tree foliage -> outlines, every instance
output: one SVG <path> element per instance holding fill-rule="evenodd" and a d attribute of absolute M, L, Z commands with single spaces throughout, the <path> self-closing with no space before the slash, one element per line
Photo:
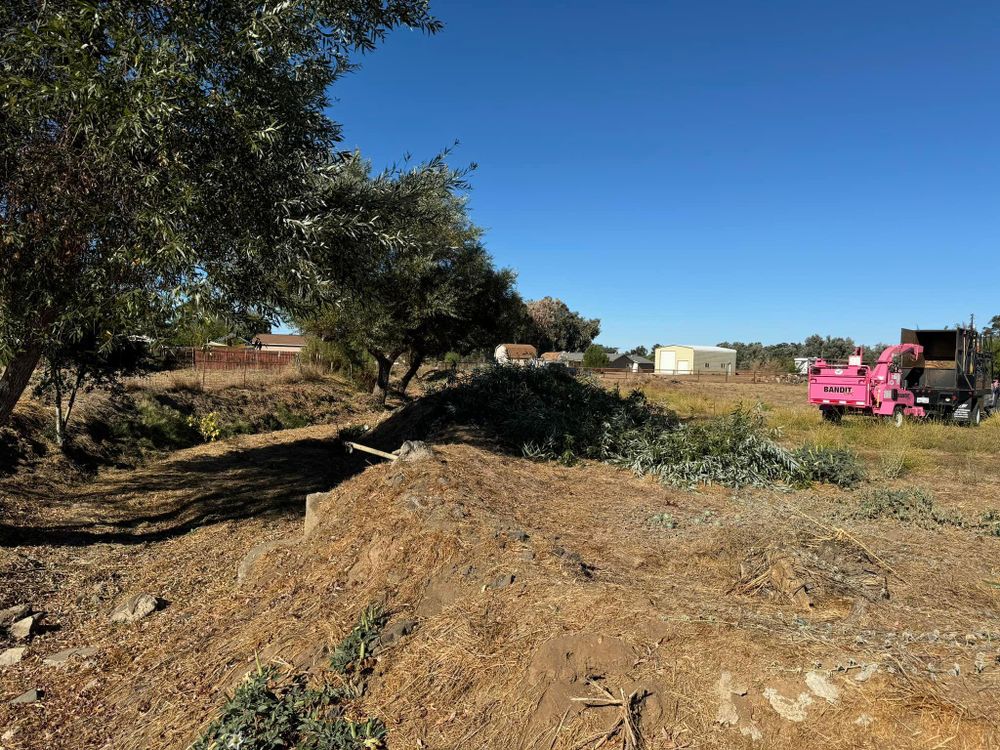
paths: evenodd
<path fill-rule="evenodd" d="M 600 319 L 586 319 L 579 313 L 571 310 L 564 301 L 551 297 L 545 297 L 541 299 L 527 302 L 527 312 L 526 329 L 520 337 L 523 343 L 529 343 L 535 346 L 539 352 L 556 351 L 581 351 L 587 348 L 600 333 Z"/>
<path fill-rule="evenodd" d="M 452 351 L 466 352 L 494 344 L 512 324 L 523 304 L 514 290 L 514 273 L 506 269 L 497 270 L 480 241 L 481 230 L 469 221 L 463 194 L 465 173 L 449 169 L 441 157 L 406 171 L 391 169 L 372 177 L 369 165 L 356 158 L 352 163 L 347 185 L 339 188 L 367 193 L 369 218 L 361 217 L 365 232 L 354 232 L 359 260 L 345 273 L 335 257 L 321 269 L 330 294 L 321 310 L 301 317 L 301 328 L 323 339 L 347 341 L 369 352 L 379 368 L 372 394 L 384 402 L 393 365 L 406 352 L 410 357 L 410 370 L 404 378 L 404 387 L 424 357 Z M 339 223 L 326 224 L 323 231 L 335 238 L 345 231 Z"/>
<path fill-rule="evenodd" d="M 598 368 L 607 367 L 610 361 L 608 354 L 605 348 L 596 344 L 589 345 L 584 353 L 583 362 L 583 367 L 594 368 Z"/>
<path fill-rule="evenodd" d="M 294 3 L 263 3 L 234 0 L 154 2 L 150 0 L 8 0 L 0 5 L 0 244 L 3 269 L 0 280 L 0 422 L 5 421 L 45 347 L 81 338 L 94 320 L 117 320 L 117 332 L 133 332 L 150 313 L 163 319 L 163 310 L 184 299 L 201 298 L 227 308 L 274 312 L 291 288 L 304 294 L 311 276 L 301 252 L 308 244 L 315 204 L 303 197 L 334 165 L 329 156 L 341 129 L 324 114 L 330 85 L 351 66 L 351 53 L 373 48 L 387 30 L 402 24 L 434 32 L 438 27 L 424 0 L 304 0 Z"/>

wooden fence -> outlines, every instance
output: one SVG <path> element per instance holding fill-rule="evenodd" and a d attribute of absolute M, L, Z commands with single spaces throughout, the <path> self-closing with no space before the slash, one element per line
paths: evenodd
<path fill-rule="evenodd" d="M 268 351 L 249 348 L 229 348 L 213 347 L 205 349 L 193 349 L 192 360 L 193 369 L 201 371 L 208 370 L 238 371 L 253 370 L 263 370 L 268 371 L 281 370 L 298 364 L 299 356 L 297 352 Z"/>

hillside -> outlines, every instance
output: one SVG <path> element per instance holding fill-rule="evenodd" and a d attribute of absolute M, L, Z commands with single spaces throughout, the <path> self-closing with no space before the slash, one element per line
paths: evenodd
<path fill-rule="evenodd" d="M 244 437 L 178 452 L 136 470 L 111 471 L 63 498 L 78 520 L 37 518 L 3 553 L 3 606 L 14 602 L 14 584 L 31 579 L 32 605 L 47 614 L 22 663 L 0 669 L 0 695 L 13 697 L 34 686 L 46 692 L 36 705 L 0 705 L 4 748 L 184 748 L 191 744 L 246 674 L 267 663 L 323 681 L 330 651 L 370 602 L 382 602 L 390 614 L 387 644 L 377 651 L 366 690 L 353 711 L 385 721 L 390 748 L 569 748 L 593 746 L 619 722 L 616 747 L 632 719 L 646 748 L 987 747 L 999 743 L 995 710 L 1000 683 L 997 560 L 1000 538 L 939 519 L 957 508 L 949 502 L 935 518 L 859 514 L 875 482 L 850 491 L 819 484 L 809 489 L 675 489 L 593 461 L 565 467 L 504 454 L 482 431 L 446 429 L 430 434 L 437 455 L 421 462 L 391 464 L 342 454 L 332 424 Z M 365 441 L 394 448 L 428 422 L 428 400 L 397 413 Z M 120 600 L 145 591 L 165 601 L 159 610 L 134 624 L 110 624 L 107 615 Z M 963 513 L 987 509 L 998 479 L 993 473 L 978 478 L 974 498 L 943 476 L 932 491 L 961 498 Z M 62 666 L 45 666 L 42 658 L 69 647 L 97 649 Z M 305 494 L 331 489 L 313 502 L 314 528 L 303 536 Z M 679 386 L 664 398 L 693 398 Z"/>

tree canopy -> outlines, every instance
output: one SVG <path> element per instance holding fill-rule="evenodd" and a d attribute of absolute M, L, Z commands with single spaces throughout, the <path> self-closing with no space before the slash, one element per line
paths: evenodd
<path fill-rule="evenodd" d="M 551 297 L 545 297 L 541 299 L 527 302 L 527 314 L 526 329 L 521 336 L 522 342 L 535 345 L 539 352 L 556 351 L 584 351 L 600 333 L 600 319 L 586 319 L 579 313 L 571 310 L 564 301 Z"/>
<path fill-rule="evenodd" d="M 370 216 L 358 215 L 363 231 L 350 231 L 358 247 L 358 262 L 345 272 L 335 255 L 326 266 L 319 262 L 328 298 L 320 311 L 303 316 L 299 323 L 305 331 L 324 339 L 349 341 L 369 352 L 379 367 L 373 395 L 384 402 L 392 366 L 405 352 L 410 354 L 410 372 L 404 377 L 403 388 L 424 357 L 454 351 L 462 353 L 493 344 L 514 319 L 522 304 L 513 289 L 514 273 L 496 269 L 480 241 L 481 230 L 468 220 L 463 194 L 465 173 L 449 169 L 441 157 L 407 171 L 391 170 L 372 176 L 370 166 L 356 157 L 344 173 L 344 184 L 331 189 L 365 193 Z M 322 222 L 321 236 L 330 236 L 334 245 L 345 231 L 339 222 Z"/>
<path fill-rule="evenodd" d="M 316 204 L 308 197 L 336 164 L 331 155 L 341 129 L 325 115 L 331 84 L 351 67 L 351 54 L 373 48 L 389 28 L 404 25 L 432 32 L 440 28 L 424 0 L 318 0 L 269 4 L 240 0 L 177 0 L 167 3 L 144 0 L 8 0 L 0 5 L 0 218 L 3 271 L 0 278 L 0 423 L 5 422 L 46 346 L 82 338 L 92 320 L 111 321 L 119 331 L 138 328 L 146 315 L 187 299 L 203 299 L 224 308 L 274 314 L 291 289 L 303 297 L 310 287 L 311 271 L 305 260 Z"/>

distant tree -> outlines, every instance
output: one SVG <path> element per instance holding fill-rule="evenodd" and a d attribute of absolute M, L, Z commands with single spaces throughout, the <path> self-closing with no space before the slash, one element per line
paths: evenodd
<path fill-rule="evenodd" d="M 299 317 L 302 329 L 327 341 L 342 340 L 368 352 L 378 366 L 372 394 L 379 403 L 385 403 L 392 367 L 408 351 L 411 361 L 400 385 L 404 390 L 426 356 L 441 355 L 450 350 L 465 352 L 494 343 L 524 306 L 513 290 L 514 273 L 496 269 L 480 241 L 481 230 L 468 220 L 463 194 L 465 172 L 450 170 L 441 157 L 406 171 L 392 169 L 372 177 L 369 165 L 356 158 L 344 172 L 342 184 L 333 188 L 341 201 L 345 192 L 358 194 L 347 201 L 367 207 L 346 231 L 339 219 L 319 229 L 330 247 L 352 242 L 358 248 L 358 263 L 345 271 L 340 252 L 332 253 L 328 265 L 320 254 L 317 261 L 330 292 L 322 308 Z"/>
<path fill-rule="evenodd" d="M 580 351 L 586 349 L 600 333 L 600 319 L 585 319 L 580 313 L 570 310 L 567 304 L 561 300 L 551 297 L 547 297 L 527 303 L 528 321 L 528 329 L 522 337 L 525 343 L 535 345 L 539 352 L 552 351 Z"/>
<path fill-rule="evenodd" d="M 435 32 L 441 25 L 430 16 L 426 0 L 300 0 L 296 2 L 95 0 L 85 2 L 8 0 L 0 4 L 0 251 L 0 426 L 7 421 L 44 351 L 85 341 L 95 320 L 119 322 L 114 334 L 130 334 L 180 301 L 208 290 L 229 308 L 274 311 L 287 299 L 290 286 L 307 286 L 310 274 L 305 250 L 314 224 L 303 200 L 316 176 L 330 169 L 329 154 L 341 137 L 340 127 L 325 116 L 331 84 L 350 68 L 353 52 L 372 49 L 390 28 L 403 25 Z"/>
<path fill-rule="evenodd" d="M 625 353 L 628 354 L 648 358 L 651 356 L 651 352 L 644 346 L 639 345 L 635 347 L 627 352 Z"/>
<path fill-rule="evenodd" d="M 596 344 L 592 344 L 585 349 L 583 360 L 583 366 L 589 368 L 602 368 L 607 366 L 610 361 L 604 347 Z"/>

